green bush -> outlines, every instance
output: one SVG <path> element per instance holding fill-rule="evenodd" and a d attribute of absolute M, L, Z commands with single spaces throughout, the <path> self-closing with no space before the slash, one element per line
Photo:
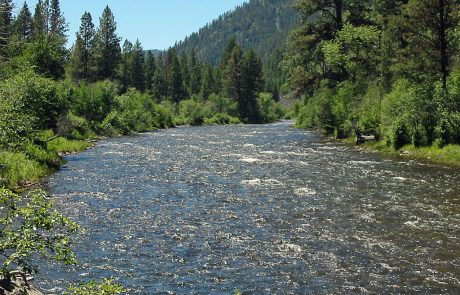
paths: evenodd
<path fill-rule="evenodd" d="M 233 124 L 237 124 L 241 123 L 239 119 L 240 118 L 230 116 L 230 115 L 222 113 L 218 113 L 209 118 L 205 118 L 204 123 L 207 125 L 220 125 Z"/>
<path fill-rule="evenodd" d="M 92 281 L 88 283 L 75 286 L 70 286 L 68 291 L 62 294 L 69 295 L 118 295 L 127 292 L 120 284 L 113 283 L 113 279 L 104 279 L 100 282 Z"/>
<path fill-rule="evenodd" d="M 105 118 L 113 109 L 116 105 L 115 99 L 118 93 L 118 86 L 112 82 L 108 81 L 104 81 L 93 84 L 82 84 L 74 90 L 74 100 L 72 103 L 72 112 L 79 117 L 83 117 L 89 121 L 94 126 L 97 124 L 102 122 Z"/>
<path fill-rule="evenodd" d="M 205 116 L 202 104 L 192 99 L 184 100 L 179 103 L 179 117 L 177 118 L 177 122 L 180 125 L 187 125 L 198 126 L 203 125 Z"/>
<path fill-rule="evenodd" d="M 284 117 L 284 111 L 280 104 L 275 102 L 271 93 L 261 93 L 259 96 L 258 101 L 262 119 L 264 123 L 267 123 L 274 122 Z"/>
<path fill-rule="evenodd" d="M 18 195 L 4 188 L 0 188 L 0 225 L 2 229 L 0 237 L 0 253 L 2 253 L 0 275 L 2 278 L 11 279 L 11 271 L 18 268 L 22 271 L 28 274 L 38 273 L 38 266 L 34 263 L 34 259 L 39 255 L 67 264 L 76 264 L 76 257 L 70 248 L 70 236 L 78 232 L 80 229 L 77 224 L 64 217 L 58 212 L 54 210 L 54 205 L 49 201 L 45 192 L 40 190 L 31 192 L 23 196 Z"/>

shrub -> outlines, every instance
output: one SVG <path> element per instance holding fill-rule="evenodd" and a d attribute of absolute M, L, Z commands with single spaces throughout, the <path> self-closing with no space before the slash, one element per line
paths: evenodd
<path fill-rule="evenodd" d="M 70 286 L 68 291 L 62 294 L 69 295 L 119 295 L 127 291 L 119 284 L 114 284 L 112 279 L 105 279 L 99 283 L 95 281 L 92 281 L 88 283 L 75 286 Z"/>
<path fill-rule="evenodd" d="M 1 260 L 2 264 L 0 271 L 1 276 L 7 279 L 11 279 L 11 271 L 17 267 L 25 273 L 32 274 L 38 272 L 38 267 L 34 264 L 33 260 L 36 255 L 40 255 L 67 264 L 75 264 L 76 260 L 75 256 L 69 246 L 69 240 L 70 236 L 78 232 L 80 228 L 73 222 L 63 216 L 58 212 L 54 210 L 54 206 L 47 198 L 46 193 L 40 190 L 33 191 L 24 196 L 18 195 L 8 190 L 2 188 L 0 191 L 1 216 L 0 221 L 2 228 L 2 234 L 0 237 L 0 251 L 3 255 Z"/>
<path fill-rule="evenodd" d="M 179 107 L 179 114 L 178 123 L 181 123 L 181 125 L 186 125 L 199 126 L 203 124 L 205 116 L 203 110 L 203 106 L 195 100 L 191 99 L 189 100 L 184 100 L 180 102 Z"/>

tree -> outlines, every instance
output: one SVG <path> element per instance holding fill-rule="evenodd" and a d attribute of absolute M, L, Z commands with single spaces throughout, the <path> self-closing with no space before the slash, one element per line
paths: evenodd
<path fill-rule="evenodd" d="M 132 57 L 133 45 L 130 41 L 126 39 L 123 44 L 122 49 L 120 67 L 119 74 L 118 74 L 121 84 L 123 93 L 124 92 L 128 90 L 128 88 L 132 86 L 131 71 Z"/>
<path fill-rule="evenodd" d="M 145 54 L 141 44 L 137 39 L 132 49 L 132 57 L 130 65 L 130 70 L 132 86 L 138 90 L 142 92 L 145 90 Z"/>
<path fill-rule="evenodd" d="M 456 47 L 454 41 L 453 33 L 459 21 L 459 3 L 455 0 L 410 0 L 405 7 L 405 16 L 404 21 L 407 32 L 406 38 L 410 52 L 410 62 L 414 64 L 418 72 L 424 72 L 433 74 L 440 79 L 443 89 L 447 89 L 447 79 L 451 71 L 452 61 Z"/>
<path fill-rule="evenodd" d="M 24 2 L 24 4 L 19 13 L 15 21 L 14 26 L 14 33 L 19 36 L 20 40 L 25 41 L 29 41 L 30 38 L 32 34 L 33 22 L 32 16 L 28 6 L 26 2 Z"/>
<path fill-rule="evenodd" d="M 162 53 L 161 52 L 157 59 L 155 72 L 154 76 L 153 89 L 152 89 L 154 97 L 156 97 L 158 101 L 159 101 L 168 94 L 167 76 L 167 72 L 165 63 L 164 58 L 164 54 Z"/>
<path fill-rule="evenodd" d="M 183 85 L 183 79 L 180 65 L 175 48 L 170 48 L 167 55 L 168 57 L 168 94 L 173 101 L 173 102 L 178 104 L 182 99 L 184 99 L 186 94 Z"/>
<path fill-rule="evenodd" d="M 48 6 L 47 1 L 43 2 L 43 0 L 39 0 L 36 5 L 33 20 L 33 25 L 32 36 L 35 40 L 40 38 L 44 36 L 48 33 Z"/>
<path fill-rule="evenodd" d="M 114 79 L 116 76 L 116 72 L 120 59 L 121 52 L 120 43 L 120 38 L 117 36 L 116 31 L 117 27 L 114 16 L 108 6 L 106 6 L 100 19 L 100 24 L 95 36 L 95 65 L 96 63 L 98 77 L 104 79 Z"/>
<path fill-rule="evenodd" d="M 201 88 L 201 95 L 206 101 L 213 92 L 217 92 L 215 88 L 216 88 L 216 85 L 213 68 L 211 66 L 207 65 L 204 69 L 204 75 Z"/>
<path fill-rule="evenodd" d="M 256 55 L 253 49 L 250 49 L 243 57 L 241 73 L 242 76 L 241 95 L 238 100 L 238 110 L 240 117 L 244 122 L 255 123 L 260 123 L 262 118 L 260 112 L 257 98 L 263 86 L 262 73 L 262 65 L 260 59 Z"/>
<path fill-rule="evenodd" d="M 153 51 L 148 50 L 147 53 L 145 63 L 145 84 L 146 90 L 150 92 L 151 93 L 153 93 L 154 83 L 154 78 L 156 70 L 156 65 L 155 58 L 152 52 Z"/>
<path fill-rule="evenodd" d="M 94 49 L 94 42 L 95 30 L 91 15 L 89 12 L 85 12 L 81 18 L 81 24 L 79 30 L 76 34 L 77 37 L 75 45 L 73 49 L 72 63 L 74 63 L 74 72 L 79 73 L 79 77 L 87 81 L 93 78 L 92 68 Z"/>
<path fill-rule="evenodd" d="M 242 94 L 241 92 L 242 80 L 242 70 L 243 52 L 240 46 L 236 45 L 233 49 L 222 77 L 223 81 L 224 92 L 227 96 L 227 97 L 231 98 L 236 101 L 239 101 Z"/>
<path fill-rule="evenodd" d="M 190 92 L 192 95 L 196 95 L 200 93 L 202 81 L 202 67 L 196 56 L 196 53 L 193 49 L 190 56 L 190 68 L 189 66 L 190 74 Z"/>
<path fill-rule="evenodd" d="M 185 52 L 181 52 L 179 59 L 179 61 L 181 69 L 181 75 L 182 73 L 184 91 L 188 94 L 190 95 L 191 94 L 190 85 L 190 80 L 191 76 L 189 64 L 189 59 L 186 53 Z"/>
<path fill-rule="evenodd" d="M 65 19 L 62 12 L 61 12 L 59 0 L 51 0 L 49 15 L 49 31 L 50 37 L 55 39 L 62 43 L 63 47 L 67 41 L 66 33 L 68 29 Z"/>
<path fill-rule="evenodd" d="M 6 47 L 10 38 L 12 34 L 13 24 L 13 17 L 12 13 L 13 7 L 12 0 L 0 0 L 0 57 L 6 58 Z"/>

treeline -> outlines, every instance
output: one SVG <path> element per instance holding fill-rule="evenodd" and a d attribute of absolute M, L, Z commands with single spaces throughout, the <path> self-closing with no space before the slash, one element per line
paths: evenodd
<path fill-rule="evenodd" d="M 406 144 L 412 144 L 416 147 L 435 144 L 439 146 L 460 142 L 460 74 L 459 51 L 460 47 L 459 2 L 454 0 L 439 0 L 357 1 L 353 0 L 337 1 L 297 0 L 294 7 L 302 14 L 302 25 L 291 33 L 284 62 L 292 87 L 307 98 L 298 110 L 298 124 L 303 127 L 320 128 L 326 133 L 341 137 L 368 134 L 384 140 L 395 148 L 399 148 Z"/>
<path fill-rule="evenodd" d="M 127 40 L 121 45 L 122 38 L 117 34 L 117 23 L 109 7 L 105 8 L 97 26 L 93 24 L 92 16 L 87 12 L 83 15 L 75 43 L 69 51 L 65 46 L 67 41 L 67 25 L 58 0 L 39 0 L 33 14 L 25 2 L 17 15 L 13 15 L 13 4 L 11 0 L 0 0 L 0 185 L 11 187 L 34 180 L 46 173 L 50 167 L 58 167 L 60 160 L 57 154 L 81 149 L 87 146 L 82 140 L 102 135 L 107 136 L 147 131 L 179 125 L 223 124 L 236 123 L 261 123 L 275 121 L 283 116 L 283 110 L 274 100 L 272 94 L 262 92 L 264 83 L 261 59 L 251 50 L 244 51 L 233 39 L 228 45 L 218 67 L 200 62 L 193 51 L 178 54 L 174 47 L 156 57 L 143 49 L 139 40 L 133 43 Z"/>
<path fill-rule="evenodd" d="M 293 0 L 251 0 L 238 7 L 233 11 L 224 14 L 202 28 L 197 32 L 192 34 L 176 45 L 178 52 L 189 52 L 195 49 L 198 59 L 215 66 L 220 65 L 221 55 L 227 44 L 229 39 L 234 39 L 246 50 L 253 48 L 256 54 L 261 58 L 264 70 L 264 91 L 275 93 L 276 98 L 286 82 L 285 74 L 278 65 L 282 59 L 286 39 L 290 31 L 299 24 L 299 16 L 292 6 Z"/>

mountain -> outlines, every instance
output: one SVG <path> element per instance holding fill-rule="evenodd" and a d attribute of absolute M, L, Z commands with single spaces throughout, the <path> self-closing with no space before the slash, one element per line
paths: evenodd
<path fill-rule="evenodd" d="M 300 17 L 292 6 L 294 0 L 251 0 L 237 8 L 220 16 L 215 20 L 203 27 L 197 32 L 190 35 L 176 45 L 178 51 L 190 52 L 195 49 L 197 57 L 201 60 L 216 66 L 219 64 L 222 53 L 228 42 L 233 37 L 244 49 L 253 48 L 262 59 L 265 71 L 265 80 L 271 80 L 279 90 L 280 78 L 281 72 L 278 65 L 282 58 L 282 53 L 288 33 L 300 23 Z"/>

